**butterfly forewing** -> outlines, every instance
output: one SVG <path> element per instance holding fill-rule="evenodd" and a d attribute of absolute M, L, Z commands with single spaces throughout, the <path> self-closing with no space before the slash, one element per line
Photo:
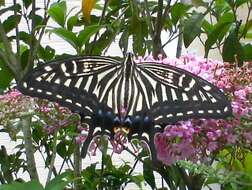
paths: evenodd
<path fill-rule="evenodd" d="M 175 122 L 181 120 L 185 120 L 189 118 L 223 118 L 231 115 L 231 106 L 224 94 L 215 86 L 203 79 L 189 72 L 172 66 L 155 63 L 143 63 L 138 65 L 138 80 L 142 80 L 142 82 L 146 86 L 148 95 L 143 94 L 146 101 L 151 102 L 148 113 L 149 116 L 153 118 L 156 123 L 164 123 Z M 146 77 L 149 80 L 148 85 L 145 81 Z"/>
<path fill-rule="evenodd" d="M 120 62 L 112 58 L 96 56 L 88 57 L 74 57 L 66 60 L 54 61 L 36 68 L 24 78 L 18 86 L 21 92 L 28 95 L 36 97 L 43 98 L 60 103 L 63 106 L 69 107 L 72 111 L 80 113 L 85 113 L 85 115 L 91 115 L 93 111 L 103 103 L 106 105 L 113 100 L 103 97 L 104 92 L 106 95 L 106 86 L 109 80 L 116 76 L 115 74 L 120 67 Z"/>

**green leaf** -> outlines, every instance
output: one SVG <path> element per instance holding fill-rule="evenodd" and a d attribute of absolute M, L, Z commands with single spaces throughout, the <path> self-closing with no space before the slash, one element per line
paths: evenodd
<path fill-rule="evenodd" d="M 130 175 L 129 177 L 132 182 L 134 182 L 140 189 L 142 186 L 142 182 L 144 181 L 144 177 L 141 175 L 136 175 L 134 176 Z"/>
<path fill-rule="evenodd" d="M 216 23 L 217 26 L 225 23 L 233 23 L 235 20 L 235 18 L 233 14 L 229 12 L 225 13 L 219 18 L 217 25 Z"/>
<path fill-rule="evenodd" d="M 49 31 L 49 32 L 53 33 L 64 39 L 66 41 L 73 47 L 76 49 L 77 49 L 79 43 L 78 41 L 78 37 L 77 39 L 76 34 L 63 28 L 55 28 Z"/>
<path fill-rule="evenodd" d="M 65 156 L 70 156 L 73 152 L 74 151 L 73 144 L 70 140 L 63 140 L 58 144 L 57 145 L 57 152 L 63 159 L 67 157 Z"/>
<path fill-rule="evenodd" d="M 248 39 L 252 39 L 252 31 L 248 31 L 245 37 Z"/>
<path fill-rule="evenodd" d="M 232 9 L 231 8 L 227 2 L 226 0 L 217 0 L 215 1 L 215 5 L 214 9 L 216 13 L 216 14 L 218 17 L 221 16 L 223 16 L 221 15 L 228 12 Z"/>
<path fill-rule="evenodd" d="M 146 21 L 143 20 L 137 16 L 132 16 L 130 26 L 129 33 L 133 35 L 133 50 L 135 54 L 139 55 L 143 55 L 145 52 L 146 47 L 145 44 L 145 38 L 147 34 L 148 29 L 147 26 Z"/>
<path fill-rule="evenodd" d="M 242 49 L 243 47 L 244 57 L 244 61 L 252 61 L 252 44 L 245 44 L 247 45 L 243 45 L 243 46 Z"/>
<path fill-rule="evenodd" d="M 75 16 L 70 16 L 72 17 L 68 18 L 67 25 L 67 30 L 68 30 L 72 31 L 73 27 L 77 25 L 78 21 L 78 16 L 77 15 L 73 15 Z"/>
<path fill-rule="evenodd" d="M 201 27 L 203 22 L 204 16 L 202 13 L 198 13 L 194 12 L 191 17 L 186 20 L 185 22 L 183 34 L 184 43 L 186 48 L 187 48 L 198 35 L 200 35 L 201 31 Z"/>
<path fill-rule="evenodd" d="M 151 189 L 155 189 L 156 186 L 155 179 L 153 171 L 152 164 L 151 160 L 147 159 L 145 159 L 145 161 L 143 165 L 143 173 L 145 181 L 153 188 Z"/>
<path fill-rule="evenodd" d="M 31 35 L 23 31 L 19 32 L 20 41 L 21 40 L 28 45 L 30 45 Z"/>
<path fill-rule="evenodd" d="M 49 7 L 48 13 L 53 20 L 61 26 L 64 27 L 66 18 L 66 10 L 67 12 L 66 2 L 64 1 L 62 1 L 58 3 L 53 3 L 50 8 Z"/>
<path fill-rule="evenodd" d="M 246 156 L 244 160 L 244 165 L 245 171 L 251 175 L 252 177 L 252 153 L 248 153 L 247 155 L 246 153 Z M 251 47 L 252 49 L 252 44 Z M 252 51 L 251 52 L 252 54 Z"/>
<path fill-rule="evenodd" d="M 208 3 L 202 0 L 191 0 L 191 1 L 193 5 L 193 6 L 197 7 L 201 6 L 206 7 L 208 6 Z"/>
<path fill-rule="evenodd" d="M 211 35 L 209 34 L 213 31 L 214 27 L 214 26 L 208 22 L 208 21 L 204 19 L 203 24 L 202 22 L 202 27 L 204 31 L 205 31 L 207 35 Z"/>
<path fill-rule="evenodd" d="M 79 39 L 77 39 L 78 41 L 78 47 L 81 49 L 85 43 L 86 44 L 89 41 L 90 37 L 96 33 L 102 28 L 106 26 L 104 25 L 89 25 L 91 26 L 86 26 L 79 34 L 77 38 Z"/>
<path fill-rule="evenodd" d="M 219 180 L 217 176 L 215 177 L 208 177 L 206 181 L 204 183 L 205 185 L 216 184 L 220 181 Z"/>
<path fill-rule="evenodd" d="M 212 30 L 208 35 L 208 37 L 205 43 L 205 57 L 207 57 L 210 49 L 217 41 L 217 40 L 221 41 L 228 31 L 230 27 L 234 21 L 234 15 L 231 13 L 225 13 L 219 20 L 217 24 L 215 25 L 214 26 Z"/>
<path fill-rule="evenodd" d="M 56 150 L 57 148 L 57 154 L 59 154 L 59 156 L 60 156 L 64 159 L 67 155 L 67 149 L 68 143 L 67 145 L 66 141 L 62 140 L 64 141 L 62 141 L 58 144 L 57 145 Z"/>
<path fill-rule="evenodd" d="M 252 0 L 236 0 L 235 3 L 236 8 L 238 8 L 238 7 L 243 5 L 249 2 L 250 1 Z"/>
<path fill-rule="evenodd" d="M 5 6 L 5 0 L 0 0 L 0 7 L 3 6 Z"/>
<path fill-rule="evenodd" d="M 47 45 L 45 48 L 41 46 L 39 47 L 38 52 L 39 57 L 43 59 L 44 61 L 48 61 L 53 59 L 55 55 L 55 50 L 49 46 Z"/>
<path fill-rule="evenodd" d="M 5 8 L 1 8 L 0 11 L 0 15 L 1 15 L 9 11 L 12 11 L 17 10 L 15 11 L 20 12 L 21 8 L 20 4 L 18 4 Z"/>
<path fill-rule="evenodd" d="M 121 37 L 119 41 L 119 46 L 123 52 L 124 56 L 126 54 L 128 50 L 128 46 L 129 34 L 127 30 L 124 30 L 122 33 Z"/>
<path fill-rule="evenodd" d="M 3 61 L 3 60 L 0 59 L 0 88 L 1 90 L 5 90 L 6 88 L 10 86 L 10 82 L 12 81 L 14 77 L 12 73 L 8 67 L 7 67 Z"/>
<path fill-rule="evenodd" d="M 20 22 L 21 18 L 21 15 L 16 15 L 18 16 L 12 15 L 8 17 L 3 23 L 6 34 L 7 33 L 14 29 Z"/>
<path fill-rule="evenodd" d="M 42 25 L 44 17 L 43 19 L 43 17 L 39 15 L 34 15 L 33 17 L 33 14 L 30 14 L 28 18 L 29 18 L 29 19 L 34 21 L 34 25 L 37 26 Z"/>
<path fill-rule="evenodd" d="M 226 1 L 232 9 L 233 8 L 235 7 L 235 0 L 226 0 Z"/>
<path fill-rule="evenodd" d="M 0 186 L 0 190 L 25 190 L 29 189 L 34 190 L 43 190 L 43 187 L 39 182 L 35 181 L 29 181 L 31 182 L 21 183 L 16 183 L 16 182 L 11 184 L 5 185 Z"/>
<path fill-rule="evenodd" d="M 230 33 L 224 42 L 222 56 L 224 61 L 233 63 L 234 62 L 238 62 L 239 66 L 242 65 L 244 57 L 244 55 L 241 43 L 239 41 L 238 37 L 238 33 L 237 29 L 236 29 L 231 32 Z"/>
<path fill-rule="evenodd" d="M 23 2 L 25 6 L 26 9 L 31 5 L 32 1 L 33 0 L 23 0 Z"/>
<path fill-rule="evenodd" d="M 53 179 L 46 185 L 45 190 L 64 190 L 64 189 L 68 184 L 74 180 L 72 173 L 73 172 L 65 172 L 57 176 Z"/>
<path fill-rule="evenodd" d="M 92 48 L 92 55 L 100 55 L 104 49 L 108 47 L 112 42 L 115 38 L 115 34 L 112 30 L 108 29 L 100 36 L 100 37 L 95 43 L 95 45 L 93 42 L 86 46 L 85 48 L 85 52 L 88 52 L 89 55 Z"/>
<path fill-rule="evenodd" d="M 209 52 L 211 48 L 217 41 L 217 40 L 221 41 L 221 40 L 226 33 L 230 27 L 231 23 L 224 23 L 221 25 L 219 25 L 215 27 L 214 28 L 210 34 L 209 34 L 207 39 L 205 43 L 205 57 L 207 57 Z"/>
<path fill-rule="evenodd" d="M 30 51 L 27 47 L 27 49 L 22 51 L 21 54 L 21 65 L 23 69 L 25 68 L 28 62 L 28 59 Z"/>
<path fill-rule="evenodd" d="M 41 141 L 44 136 L 45 136 L 45 132 L 43 126 L 38 122 L 37 122 L 33 124 L 32 136 L 35 142 L 38 144 L 40 143 L 40 139 Z"/>
<path fill-rule="evenodd" d="M 96 171 L 96 163 L 94 164 L 92 164 L 86 168 L 86 169 L 82 171 L 82 178 L 85 179 L 83 186 L 83 189 L 88 189 L 93 190 L 97 189 L 98 184 L 100 183 L 100 178 L 99 180 L 100 173 L 97 173 L 100 171 Z"/>
<path fill-rule="evenodd" d="M 243 36 L 244 34 L 245 38 L 248 32 L 252 27 L 252 18 L 251 20 L 247 20 L 249 21 L 245 23 L 246 24 L 241 25 L 240 30 Z"/>
<path fill-rule="evenodd" d="M 172 20 L 174 25 L 176 25 L 180 18 L 181 19 L 183 17 L 190 8 L 191 6 L 188 5 L 183 3 L 178 3 L 174 4 L 171 8 L 171 14 Z"/>
<path fill-rule="evenodd" d="M 231 168 L 232 166 L 232 170 L 237 171 L 241 171 L 242 173 L 243 169 L 244 171 L 243 166 L 240 160 L 236 159 L 233 159 L 232 161 Z"/>

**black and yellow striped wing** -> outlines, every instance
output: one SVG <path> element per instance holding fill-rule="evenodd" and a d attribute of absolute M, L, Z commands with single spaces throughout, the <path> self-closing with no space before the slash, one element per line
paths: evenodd
<path fill-rule="evenodd" d="M 104 127 L 111 132 L 113 125 L 123 125 L 127 122 L 134 133 L 139 133 L 148 132 L 145 128 L 143 122 L 146 118 L 156 124 L 164 124 L 173 123 L 180 120 L 185 120 L 191 118 L 224 118 L 232 114 L 231 105 L 223 93 L 216 87 L 207 81 L 184 70 L 172 66 L 155 63 L 134 63 L 132 54 L 128 54 L 123 62 L 113 58 L 101 56 L 95 56 L 73 57 L 65 60 L 55 61 L 43 65 L 36 68 L 32 71 L 22 80 L 18 86 L 21 92 L 28 95 L 55 101 L 75 112 L 80 113 L 87 120 L 92 120 L 99 111 L 99 116 L 104 117 L 109 111 L 111 122 L 108 122 L 111 127 Z M 140 118 L 140 124 L 134 125 L 135 118 Z M 98 125 L 102 128 L 104 123 L 99 123 Z"/>

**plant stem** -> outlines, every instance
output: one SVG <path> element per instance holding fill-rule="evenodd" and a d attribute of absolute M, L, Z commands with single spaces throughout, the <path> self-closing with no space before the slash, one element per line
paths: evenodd
<path fill-rule="evenodd" d="M 139 160 L 137 159 L 136 159 L 133 165 L 133 166 L 129 172 L 128 175 L 131 175 L 135 169 L 137 164 Z M 128 181 L 124 183 L 124 187 L 121 189 L 124 190 L 125 189 L 127 185 L 130 181 Z"/>
<path fill-rule="evenodd" d="M 15 28 L 16 36 L 16 40 L 17 52 L 17 56 L 20 61 L 20 42 L 19 29 L 18 24 Z M 18 10 L 14 9 L 14 15 L 16 18 L 16 23 L 17 21 L 17 11 Z M 13 0 L 13 3 L 15 7 L 16 5 L 16 0 Z"/>
<path fill-rule="evenodd" d="M 30 176 L 31 180 L 37 180 L 39 181 L 38 173 L 37 172 L 35 160 L 34 155 L 34 151 L 35 153 L 33 146 L 31 130 L 30 123 L 31 125 L 31 117 L 25 117 L 27 118 L 22 118 L 21 121 L 22 129 L 24 137 L 24 143 L 26 155 L 28 171 Z"/>
<path fill-rule="evenodd" d="M 32 17 L 32 24 L 31 28 L 33 33 L 35 33 L 34 30 L 36 25 L 35 24 L 35 20 L 36 6 L 36 1 L 34 0 L 32 0 L 32 13 L 31 11 Z"/>
<path fill-rule="evenodd" d="M 161 33 L 163 25 L 163 0 L 158 0 L 158 11 L 156 21 L 155 30 L 153 40 L 153 57 L 156 58 L 157 58 L 159 54 L 161 54 L 165 56 L 165 53 L 162 47 L 161 37 Z"/>
<path fill-rule="evenodd" d="M 78 143 L 74 142 L 75 143 L 74 154 L 74 177 L 79 180 L 75 180 L 74 183 L 74 189 L 76 190 L 80 190 L 81 188 L 81 180 L 80 176 L 81 176 L 82 165 L 82 161 L 80 151 L 80 145 Z"/>
<path fill-rule="evenodd" d="M 45 31 L 45 27 L 43 27 L 42 28 L 39 34 L 38 40 L 37 41 L 34 35 L 35 35 L 35 28 L 32 28 L 31 35 L 32 35 L 32 39 L 30 45 L 30 50 L 28 58 L 27 64 L 22 75 L 23 76 L 27 73 L 33 68 L 35 56 L 40 45 L 40 43 Z M 49 19 L 49 16 L 47 15 L 47 11 L 50 1 L 51 0 L 48 0 L 48 1 L 45 8 L 44 19 L 41 24 L 42 26 L 46 26 L 47 23 Z M 35 27 L 35 23 L 34 21 L 32 25 Z M 33 13 L 35 16 L 35 13 L 36 7 Z M 33 2 L 35 5 L 35 0 L 33 0 Z M 32 6 L 34 9 L 34 5 Z"/>
<path fill-rule="evenodd" d="M 103 190 L 103 180 L 104 168 L 104 164 L 105 156 L 104 158 L 105 153 L 103 149 L 102 151 L 102 159 L 101 166 L 100 181 L 100 185 L 99 190 Z"/>
<path fill-rule="evenodd" d="M 0 172 L 0 182 L 1 184 L 5 184 L 5 182 L 4 178 L 2 174 L 2 172 Z"/>
<path fill-rule="evenodd" d="M 16 58 L 14 52 L 13 54 L 12 48 L 9 42 L 8 38 L 6 34 L 2 23 L 0 19 L 0 36 L 4 47 L 4 51 L 7 62 L 6 63 L 7 67 L 11 70 L 16 80 L 19 81 L 20 79 L 21 67 Z"/>
<path fill-rule="evenodd" d="M 57 148 L 56 150 L 57 146 L 57 135 L 58 131 L 55 131 L 53 138 L 53 142 L 51 143 L 53 143 L 52 147 L 53 145 L 52 150 L 52 154 L 50 162 L 49 171 L 46 182 L 46 185 L 50 182 L 54 166 L 56 156 Z"/>
<path fill-rule="evenodd" d="M 154 32 L 153 25 L 151 21 L 152 20 L 150 12 L 148 5 L 148 1 L 146 0 L 144 0 L 145 9 L 146 11 L 147 19 L 146 20 L 148 25 L 150 36 L 152 39 L 154 36 Z"/>
<path fill-rule="evenodd" d="M 98 25 L 101 25 L 103 20 L 105 17 L 106 10 L 108 5 L 109 0 L 105 0 L 104 6 L 102 12 L 101 16 L 99 20 Z M 92 54 L 93 48 L 94 50 L 95 43 L 97 40 L 97 36 L 98 38 L 99 31 L 97 31 L 94 37 L 94 39 L 92 43 L 94 44 L 92 46 L 89 53 Z"/>
<path fill-rule="evenodd" d="M 179 58 L 181 56 L 183 43 L 183 19 L 181 18 L 179 22 L 180 23 L 179 26 L 179 33 L 177 45 L 176 57 Z M 181 3 L 185 3 L 185 0 L 181 0 Z"/>
<path fill-rule="evenodd" d="M 169 175 L 167 175 L 167 173 L 165 169 L 164 169 L 162 164 L 160 162 L 156 161 L 157 162 L 152 162 L 153 165 L 152 166 L 153 170 L 157 172 L 161 175 L 168 185 L 171 190 L 176 190 L 176 188 L 172 180 L 171 180 Z M 143 163 L 146 161 L 144 160 L 140 157 L 136 155 L 127 147 L 120 143 L 120 144 L 124 149 L 125 150 L 128 152 L 138 160 Z"/>
<path fill-rule="evenodd" d="M 43 152 L 39 149 L 38 150 L 40 153 L 45 163 L 46 163 L 46 159 Z M 53 170 L 53 174 L 54 176 L 58 175 L 56 168 L 54 166 Z M 49 152 L 45 150 L 48 158 L 49 158 L 50 154 L 47 153 Z M 44 144 L 44 146 L 46 150 L 46 146 Z M 59 171 L 59 173 L 60 173 L 60 172 Z"/>
<path fill-rule="evenodd" d="M 181 56 L 183 43 L 183 34 L 182 30 L 183 32 L 183 28 L 182 24 L 180 24 L 179 29 L 179 33 L 177 45 L 176 54 L 176 58 L 179 58 Z"/>

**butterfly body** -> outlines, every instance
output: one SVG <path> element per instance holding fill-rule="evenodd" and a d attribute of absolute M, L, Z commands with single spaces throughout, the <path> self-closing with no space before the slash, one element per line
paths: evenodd
<path fill-rule="evenodd" d="M 100 56 L 95 56 L 73 57 L 69 59 L 51 62 L 43 65 L 36 68 L 22 79 L 18 86 L 19 90 L 25 94 L 57 102 L 63 106 L 68 107 L 71 111 L 79 113 L 82 117 L 82 120 L 90 125 L 90 130 L 88 140 L 98 134 L 107 134 L 113 137 L 114 133 L 119 129 L 123 129 L 127 131 L 129 138 L 134 137 L 142 138 L 144 136 L 153 140 L 153 135 L 157 131 L 156 124 L 164 126 L 170 123 L 191 118 L 223 118 L 232 115 L 231 106 L 224 94 L 216 87 L 207 81 L 184 70 L 168 65 L 147 62 L 139 63 L 134 62 L 132 54 L 127 54 L 126 58 L 122 61 L 113 58 Z"/>

